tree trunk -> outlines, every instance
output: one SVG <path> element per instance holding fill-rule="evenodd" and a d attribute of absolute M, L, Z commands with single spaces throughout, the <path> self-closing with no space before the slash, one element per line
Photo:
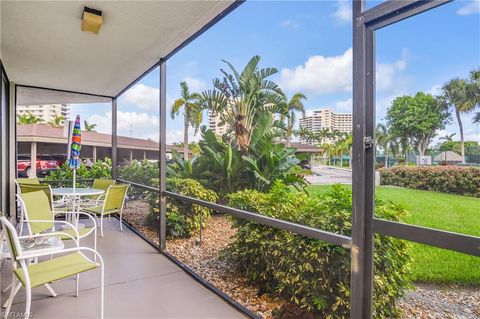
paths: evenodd
<path fill-rule="evenodd" d="M 403 164 L 407 165 L 408 161 L 409 142 L 407 141 L 409 140 L 404 140 L 402 144 L 404 160 L 405 163 Z"/>
<path fill-rule="evenodd" d="M 290 147 L 291 145 L 291 131 L 287 132 L 287 147 Z"/>
<path fill-rule="evenodd" d="M 417 149 L 419 153 L 419 154 L 421 157 L 424 156 L 425 152 L 423 146 L 422 147 L 422 142 L 419 142 L 418 147 L 417 145 Z"/>
<path fill-rule="evenodd" d="M 352 165 L 352 156 L 353 150 L 351 147 L 349 150 L 349 166 L 351 169 Z"/>
<path fill-rule="evenodd" d="M 388 165 L 388 144 L 387 142 L 385 149 L 385 163 L 384 167 L 386 167 L 387 169 Z"/>
<path fill-rule="evenodd" d="M 188 135 L 189 121 L 188 114 L 189 113 L 185 112 L 184 121 L 184 146 L 183 144 L 184 151 L 183 149 L 184 155 L 184 160 L 188 160 L 189 156 L 189 150 L 188 139 Z"/>
<path fill-rule="evenodd" d="M 465 164 L 465 151 L 464 138 L 463 125 L 461 119 L 461 115 L 460 111 L 456 108 L 455 107 L 456 116 L 459 127 L 460 132 L 461 146 L 461 152 L 462 164 Z"/>

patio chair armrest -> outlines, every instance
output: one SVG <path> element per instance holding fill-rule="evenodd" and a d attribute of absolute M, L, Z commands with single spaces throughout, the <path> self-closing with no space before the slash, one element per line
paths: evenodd
<path fill-rule="evenodd" d="M 56 236 L 61 236 L 61 235 L 70 237 L 76 244 L 78 248 L 79 246 L 79 240 L 74 237 L 73 235 L 63 232 L 50 232 L 48 233 L 44 233 L 29 235 L 21 236 L 17 237 L 20 239 L 33 238 L 43 237 Z"/>
<path fill-rule="evenodd" d="M 51 223 L 62 224 L 66 225 L 74 230 L 77 239 L 81 238 L 80 237 L 77 228 L 72 224 L 66 221 L 60 221 L 54 220 L 50 221 L 42 220 L 23 220 L 23 222 L 32 223 L 30 222 L 37 223 Z"/>
<path fill-rule="evenodd" d="M 101 255 L 95 250 L 91 248 L 87 247 L 74 247 L 72 248 L 68 248 L 61 250 L 43 253 L 38 254 L 34 255 L 22 256 L 17 257 L 17 260 L 28 259 L 35 257 L 50 256 L 60 254 L 75 252 L 87 251 L 91 252 L 97 256 L 99 258 L 100 264 L 103 268 L 103 259 Z M 96 261 L 92 261 L 92 262 L 97 263 Z"/>
<path fill-rule="evenodd" d="M 97 206 L 99 205 L 99 201 L 103 200 L 101 199 L 107 196 L 105 195 L 107 194 L 102 194 L 97 197 L 95 205 Z"/>
<path fill-rule="evenodd" d="M 55 216 L 55 214 L 64 214 L 69 215 L 67 214 L 73 215 L 75 214 L 87 216 L 93 223 L 95 229 L 97 226 L 96 220 L 92 217 L 92 215 L 86 212 L 63 212 L 59 211 L 57 212 L 53 212 Z"/>

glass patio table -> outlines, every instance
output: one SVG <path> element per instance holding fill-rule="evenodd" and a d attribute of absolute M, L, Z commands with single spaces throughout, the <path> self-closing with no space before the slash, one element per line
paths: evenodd
<path fill-rule="evenodd" d="M 52 188 L 52 195 L 57 196 L 61 196 L 74 197 L 102 195 L 105 191 L 101 189 L 89 188 L 83 188 L 79 187 L 73 188 L 74 187 L 70 187 L 66 188 Z"/>
<path fill-rule="evenodd" d="M 76 205 L 76 199 L 85 196 L 98 196 L 104 194 L 105 192 L 104 190 L 87 187 L 67 187 L 65 188 L 52 188 L 52 195 L 55 196 L 67 197 L 70 198 L 73 212 L 79 212 L 80 205 Z M 78 214 L 74 221 L 75 226 L 83 229 L 84 225 L 78 222 L 79 218 Z"/>

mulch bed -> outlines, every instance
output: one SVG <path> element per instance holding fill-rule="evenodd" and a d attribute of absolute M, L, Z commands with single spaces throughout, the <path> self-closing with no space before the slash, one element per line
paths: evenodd
<path fill-rule="evenodd" d="M 286 306 L 286 301 L 267 294 L 259 294 L 260 288 L 248 280 L 227 263 L 219 257 L 219 252 L 230 243 L 231 236 L 235 233 L 230 218 L 222 215 L 215 215 L 207 221 L 207 225 L 203 231 L 201 245 L 199 241 L 199 233 L 191 238 L 167 240 L 167 251 L 181 261 L 206 280 L 238 302 L 263 318 L 273 318 L 275 314 L 280 314 L 281 319 L 305 317 L 295 313 L 295 309 L 289 310 L 290 305 Z M 399 301 L 399 306 L 403 312 L 402 319 L 480 319 L 480 288 L 464 288 L 453 286 L 444 286 L 420 284 L 415 284 L 415 291 L 408 291 L 404 297 Z M 136 200 L 128 202 L 123 217 L 131 224 L 151 240 L 158 244 L 158 234 L 145 224 L 145 220 L 149 207 L 146 201 Z"/>

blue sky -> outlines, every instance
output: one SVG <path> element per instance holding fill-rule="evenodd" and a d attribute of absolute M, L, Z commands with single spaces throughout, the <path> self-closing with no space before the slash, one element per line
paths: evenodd
<path fill-rule="evenodd" d="M 261 55 L 261 67 L 277 67 L 279 73 L 272 78 L 290 95 L 302 91 L 308 98 L 306 105 L 307 110 L 329 107 L 341 112 L 351 112 L 351 37 L 352 31 L 350 1 L 280 1 L 248 1 L 169 60 L 167 66 L 167 101 L 169 105 L 179 96 L 179 81 L 186 80 L 192 90 L 200 91 L 210 88 L 213 77 L 220 76 L 219 68 L 226 68 L 221 59 L 228 60 L 240 70 L 253 55 Z M 382 120 L 389 105 L 396 96 L 423 91 L 437 94 L 442 84 L 454 77 L 466 77 L 469 71 L 480 66 L 480 0 L 470 1 L 457 1 L 377 31 L 377 122 Z M 158 139 L 158 70 L 155 70 L 119 99 L 119 134 L 144 138 Z M 72 114 L 80 113 L 81 117 L 99 125 L 97 130 L 109 132 L 110 128 L 109 105 L 77 105 L 72 108 Z M 182 141 L 182 119 L 167 120 L 167 143 Z M 468 140 L 480 141 L 480 127 L 471 124 L 471 115 L 464 115 L 465 133 Z M 439 136 L 458 131 L 454 121 Z M 368 1 L 368 6 L 374 5 L 375 1 Z"/>

